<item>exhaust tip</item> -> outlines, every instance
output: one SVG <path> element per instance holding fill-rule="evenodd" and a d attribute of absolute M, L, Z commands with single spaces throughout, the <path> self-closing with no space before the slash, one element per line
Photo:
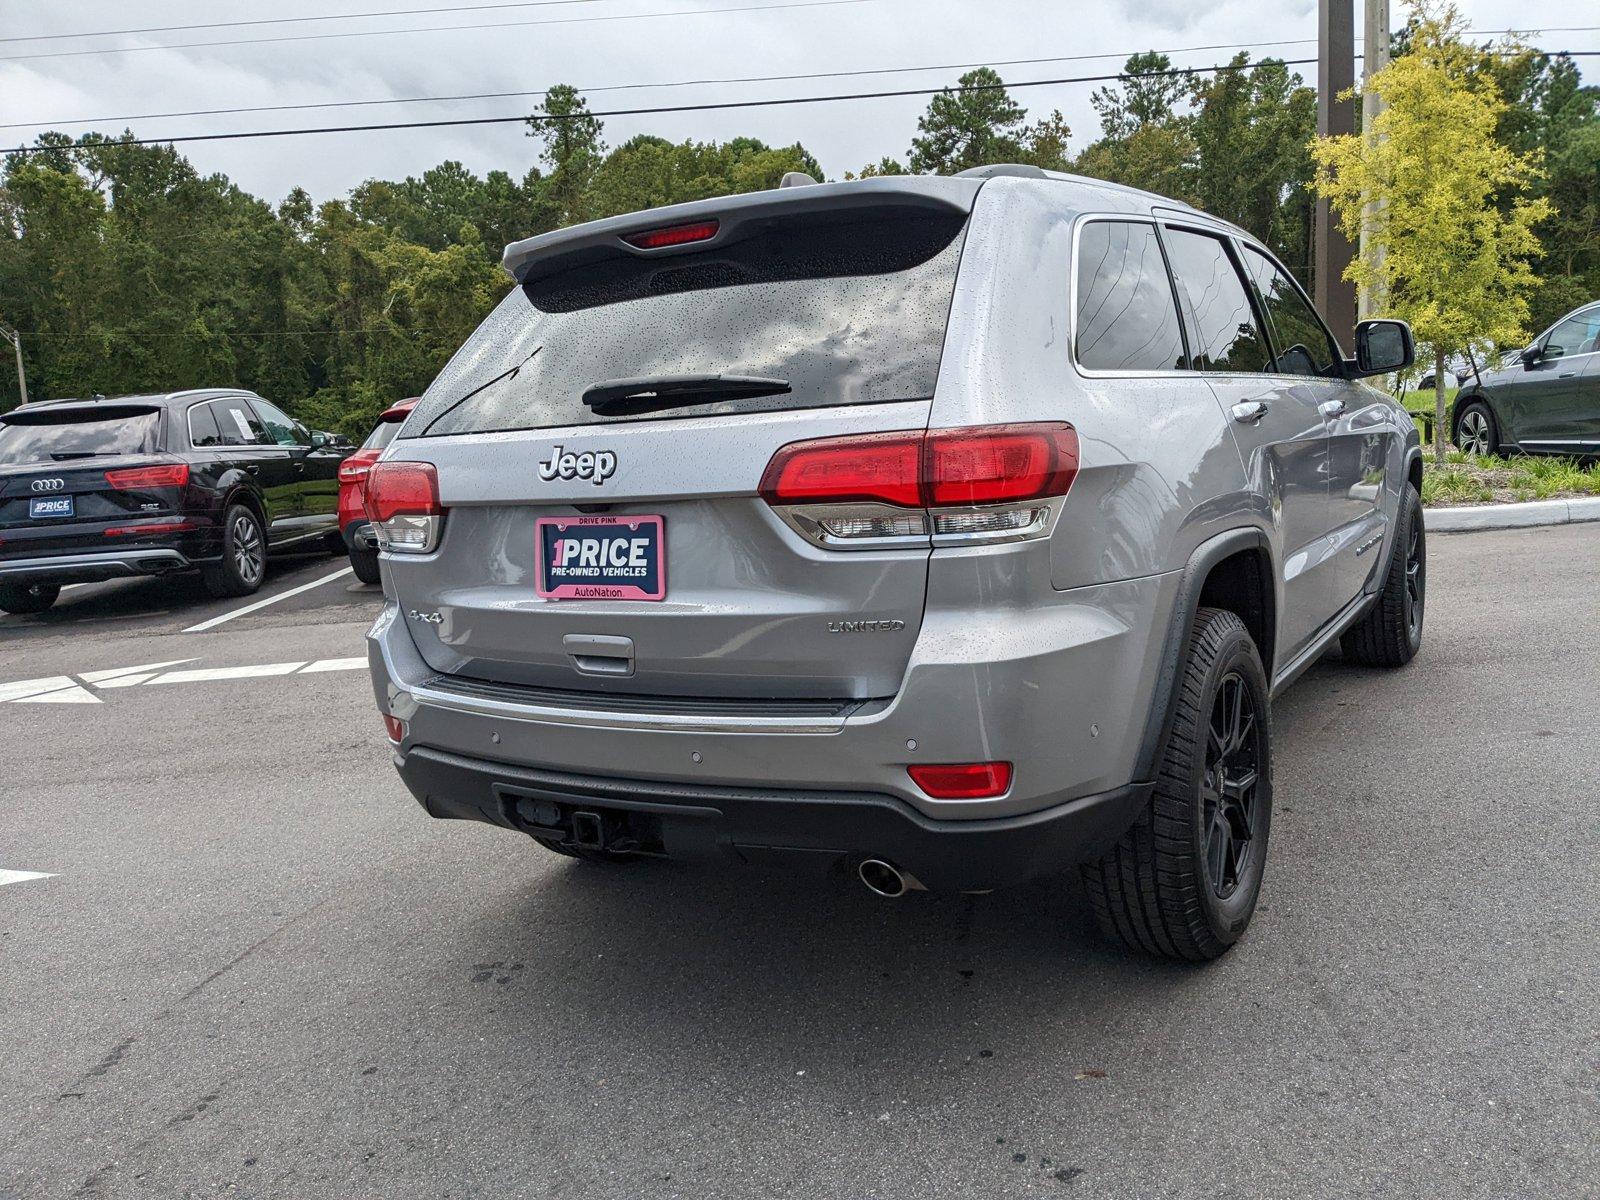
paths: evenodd
<path fill-rule="evenodd" d="M 864 885 L 875 894 L 888 898 L 897 898 L 903 896 L 908 889 L 908 880 L 896 867 L 889 863 L 878 859 L 865 859 L 858 865 L 858 875 Z"/>

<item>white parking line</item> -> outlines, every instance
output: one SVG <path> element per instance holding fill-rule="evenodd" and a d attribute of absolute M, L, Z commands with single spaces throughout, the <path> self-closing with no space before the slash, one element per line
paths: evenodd
<path fill-rule="evenodd" d="M 54 877 L 53 873 L 0 869 L 0 886 L 39 879 Z"/>
<path fill-rule="evenodd" d="M 261 677 L 290 674 L 303 665 L 301 661 L 167 672 L 150 681 L 150 685 L 176 683 Z"/>
<path fill-rule="evenodd" d="M 183 633 L 193 633 L 204 632 L 231 620 L 260 610 L 278 602 L 298 595 L 351 573 L 353 568 L 347 566 L 326 576 L 252 603 L 236 610 L 218 616 L 185 629 Z"/>
<path fill-rule="evenodd" d="M 369 663 L 366 657 L 351 657 L 347 658 L 317 660 L 308 664 L 298 673 L 306 674 L 345 670 L 353 670 L 365 668 Z"/>

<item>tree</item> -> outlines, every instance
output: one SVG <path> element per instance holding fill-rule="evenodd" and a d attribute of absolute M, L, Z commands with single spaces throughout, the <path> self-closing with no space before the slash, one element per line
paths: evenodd
<path fill-rule="evenodd" d="M 1148 190 L 1179 199 L 1190 199 L 1190 167 L 1195 147 L 1185 121 L 1175 109 L 1186 88 L 1182 77 L 1147 74 L 1170 69 L 1170 60 L 1155 51 L 1130 56 L 1124 64 L 1125 80 L 1117 87 L 1101 87 L 1090 99 L 1101 119 L 1102 136 L 1085 148 L 1072 166 L 1079 173 Z"/>
<path fill-rule="evenodd" d="M 1434 0 L 1413 0 L 1414 26 L 1411 50 L 1368 81 L 1388 107 L 1364 133 L 1313 141 L 1317 191 L 1329 198 L 1343 230 L 1353 241 L 1359 238 L 1366 201 L 1374 196 L 1383 202 L 1368 233 L 1369 245 L 1383 248 L 1381 259 L 1357 259 L 1345 277 L 1386 296 L 1393 313 L 1410 321 L 1418 339 L 1432 348 L 1436 370 L 1435 460 L 1442 462 L 1445 413 L 1443 378 L 1445 357 L 1465 351 L 1515 343 L 1524 337 L 1535 278 L 1529 261 L 1541 252 L 1534 228 L 1552 212 L 1549 202 L 1529 195 L 1541 177 L 1536 153 L 1518 153 L 1495 138 L 1506 104 L 1498 88 L 1474 70 L 1483 54 L 1463 41 L 1463 21 L 1455 7 Z"/>
<path fill-rule="evenodd" d="M 919 174 L 954 174 L 970 168 L 998 162 L 1016 161 L 1021 155 L 1026 110 L 1010 98 L 998 73 L 985 66 L 960 75 L 956 89 L 943 91 L 933 97 L 924 116 L 918 122 L 919 136 L 913 139 L 909 155 L 910 171 Z"/>
<path fill-rule="evenodd" d="M 1184 76 L 1167 74 L 1171 69 L 1171 59 L 1155 50 L 1132 55 L 1124 63 L 1124 78 L 1120 88 L 1100 87 L 1091 97 L 1091 103 L 1101 120 L 1103 133 L 1107 138 L 1126 140 L 1145 126 L 1166 124 L 1174 120 L 1176 103 L 1183 97 L 1187 85 Z"/>
<path fill-rule="evenodd" d="M 604 157 L 603 123 L 589 113 L 587 102 L 572 85 L 558 84 L 548 89 L 541 107 L 541 116 L 530 118 L 528 136 L 542 139 L 545 145 L 540 157 L 552 170 L 543 188 L 561 226 L 589 219 L 586 202 L 589 183 Z"/>

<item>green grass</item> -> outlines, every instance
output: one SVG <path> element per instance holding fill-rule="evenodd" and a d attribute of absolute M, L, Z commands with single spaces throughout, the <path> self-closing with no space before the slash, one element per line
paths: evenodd
<path fill-rule="evenodd" d="M 1572 459 L 1525 455 L 1510 459 L 1471 455 L 1453 449 L 1447 452 L 1444 466 L 1435 466 L 1425 447 L 1422 497 L 1425 505 L 1450 505 L 1526 501 L 1561 497 L 1600 495 L 1600 463 L 1584 465 Z"/>

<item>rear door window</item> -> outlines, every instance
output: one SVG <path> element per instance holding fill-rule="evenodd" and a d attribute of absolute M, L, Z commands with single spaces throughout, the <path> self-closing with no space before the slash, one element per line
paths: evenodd
<path fill-rule="evenodd" d="M 1243 256 L 1267 314 L 1276 354 L 1272 367 L 1277 373 L 1322 376 L 1333 374 L 1339 357 L 1330 334 L 1292 279 L 1264 254 L 1248 245 Z"/>
<path fill-rule="evenodd" d="M 1168 371 L 1185 369 L 1187 358 L 1175 299 L 1155 227 L 1147 223 L 1095 219 L 1081 227 L 1077 247 L 1075 311 L 1076 317 L 1075 353 L 1080 366 L 1092 370 L 1127 371 Z"/>
<path fill-rule="evenodd" d="M 272 440 L 253 411 L 241 399 L 226 399 L 214 402 L 215 415 L 224 445 L 272 445 Z"/>
<path fill-rule="evenodd" d="M 148 453 L 155 449 L 159 414 L 154 408 L 116 408 L 108 406 L 57 409 L 21 408 L 0 419 L 0 467 L 39 462 L 48 463 L 107 456 Z"/>
<path fill-rule="evenodd" d="M 694 253 L 642 258 L 621 252 L 514 288 L 447 365 L 406 424 L 407 436 L 427 436 L 919 399 L 933 394 L 960 254 L 966 216 L 910 208 L 889 214 L 814 214 L 786 219 L 732 244 Z M 584 392 L 604 381 L 718 374 L 781 380 L 789 386 L 782 394 L 708 400 L 650 413 L 603 415 L 583 402 Z"/>
<path fill-rule="evenodd" d="M 1197 368 L 1218 373 L 1263 373 L 1272 369 L 1269 349 L 1248 290 L 1223 238 L 1186 229 L 1168 227 L 1165 240 L 1177 285 L 1187 304 L 1195 337 L 1191 350 Z"/>

